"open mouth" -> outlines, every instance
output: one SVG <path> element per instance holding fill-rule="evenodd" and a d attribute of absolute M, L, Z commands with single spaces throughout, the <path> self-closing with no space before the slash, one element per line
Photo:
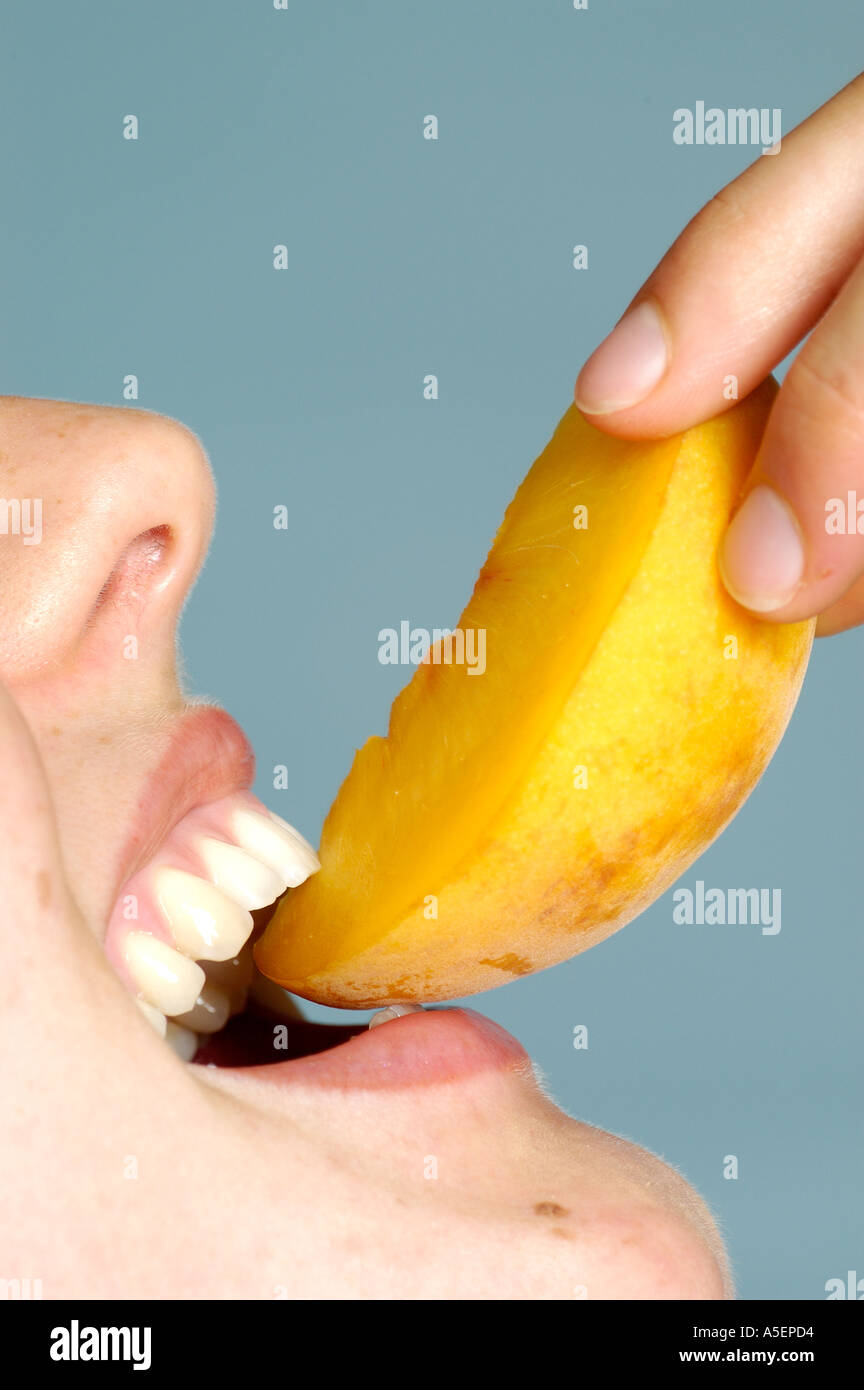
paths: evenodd
<path fill-rule="evenodd" d="M 318 1023 L 303 1018 L 293 997 L 258 972 L 251 949 L 280 897 L 320 868 L 316 852 L 300 833 L 248 791 L 255 765 L 243 731 L 222 711 L 207 707 L 184 715 L 164 758 L 145 790 L 135 834 L 121 865 L 119 890 L 106 929 L 105 953 L 155 1031 L 184 1062 L 229 1069 L 267 1068 L 272 1080 L 291 1080 L 301 1059 L 320 1059 L 319 1065 L 305 1067 L 304 1077 L 326 1084 L 381 1084 L 439 1080 L 490 1066 L 526 1064 L 523 1048 L 499 1026 L 468 1009 L 422 1009 L 420 1005 L 386 998 L 370 1022 Z"/>
<path fill-rule="evenodd" d="M 327 1024 L 312 1022 L 297 1014 L 287 1015 L 251 999 L 242 1013 L 235 1015 L 218 1033 L 202 1036 L 192 1060 L 199 1064 L 238 1068 L 267 1065 L 296 1060 L 325 1052 L 366 1031 L 368 1024 Z"/>
<path fill-rule="evenodd" d="M 192 808 L 178 820 L 151 858 L 124 883 L 109 921 L 106 942 L 107 954 L 153 1028 L 182 1060 L 226 1066 L 250 1066 L 315 1053 L 360 1031 L 367 1025 L 320 1025 L 302 1019 L 290 996 L 259 974 L 252 958 L 252 945 L 278 899 L 320 867 L 315 851 L 300 833 L 244 789 Z"/>

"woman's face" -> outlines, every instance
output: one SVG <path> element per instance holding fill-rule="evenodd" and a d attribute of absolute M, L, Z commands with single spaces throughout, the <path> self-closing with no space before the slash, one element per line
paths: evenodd
<path fill-rule="evenodd" d="M 247 740 L 227 716 L 182 694 L 175 648 L 178 618 L 208 545 L 215 502 L 210 470 L 197 438 L 174 421 L 141 411 L 5 397 L 0 402 L 0 899 L 3 915 L 0 1026 L 6 1140 L 0 1159 L 0 1219 L 5 1277 L 41 1278 L 45 1297 L 242 1298 L 716 1298 L 729 1291 L 723 1255 L 711 1218 L 692 1188 L 653 1155 L 564 1115 L 543 1092 L 521 1047 L 494 1025 L 462 1010 L 435 1010 L 396 1018 L 339 1043 L 332 1030 L 315 1030 L 248 1005 L 250 913 L 316 868 L 309 848 L 248 793 L 254 770 Z M 205 1036 L 197 1064 L 188 1062 L 194 1033 Z"/>

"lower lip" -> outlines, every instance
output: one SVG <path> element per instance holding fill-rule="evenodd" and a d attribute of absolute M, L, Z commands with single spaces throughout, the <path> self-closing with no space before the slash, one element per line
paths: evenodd
<path fill-rule="evenodd" d="M 432 1009 L 403 1016 L 359 1033 L 326 1051 L 285 1061 L 245 1067 L 221 1067 L 221 1071 L 282 1087 L 297 1086 L 374 1090 L 416 1087 L 458 1081 L 481 1073 L 525 1069 L 531 1063 L 520 1043 L 496 1023 L 469 1009 Z M 283 1020 L 290 1036 L 293 1021 Z M 198 1057 L 206 1064 L 206 1048 Z M 279 1026 L 279 1019 L 269 1020 L 273 1027 Z"/>

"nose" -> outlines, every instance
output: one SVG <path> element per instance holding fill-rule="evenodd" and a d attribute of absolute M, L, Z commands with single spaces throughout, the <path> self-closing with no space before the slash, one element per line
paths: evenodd
<path fill-rule="evenodd" d="M 214 512 L 214 486 L 207 457 L 194 433 L 170 418 L 146 411 L 0 396 L 0 679 L 13 686 L 49 673 L 65 673 L 92 683 L 122 680 L 126 670 L 139 698 L 149 683 L 175 682 L 176 630 L 180 612 L 207 550 Z"/>

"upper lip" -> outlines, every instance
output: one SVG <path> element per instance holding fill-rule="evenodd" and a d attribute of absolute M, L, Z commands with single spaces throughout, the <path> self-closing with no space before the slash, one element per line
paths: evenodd
<path fill-rule="evenodd" d="M 196 705 L 178 715 L 161 758 L 148 777 L 136 809 L 134 826 L 120 856 L 117 883 L 118 887 L 150 859 L 174 827 L 194 807 L 248 788 L 254 779 L 255 765 L 254 754 L 246 736 L 234 719 L 219 707 Z"/>

